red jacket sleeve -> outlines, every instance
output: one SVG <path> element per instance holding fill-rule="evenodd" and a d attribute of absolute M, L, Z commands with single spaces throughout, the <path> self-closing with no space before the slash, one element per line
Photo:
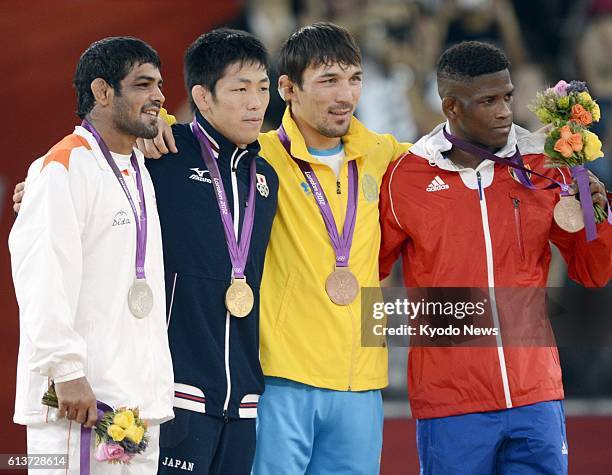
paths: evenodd
<path fill-rule="evenodd" d="M 401 158 L 391 163 L 383 179 L 381 187 L 379 206 L 380 210 L 381 240 L 381 247 L 379 257 L 379 274 L 381 280 L 389 275 L 395 262 L 398 258 L 405 242 L 409 238 L 399 221 L 394 204 L 393 199 L 398 193 L 393 190 L 398 187 L 399 177 L 397 173 L 401 164 Z"/>
<path fill-rule="evenodd" d="M 551 229 L 550 240 L 558 247 L 568 266 L 568 274 L 571 279 L 587 287 L 604 287 L 612 277 L 612 226 L 606 222 L 596 225 L 597 231 L 597 238 L 590 242 L 586 242 L 586 234 L 584 229 L 576 233 L 569 233 L 562 230 L 554 221 Z"/>

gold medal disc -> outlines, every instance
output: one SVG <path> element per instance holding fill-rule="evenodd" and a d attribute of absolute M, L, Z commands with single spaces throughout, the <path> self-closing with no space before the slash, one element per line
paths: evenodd
<path fill-rule="evenodd" d="M 252 290 L 244 278 L 234 278 L 225 295 L 225 305 L 230 314 L 239 318 L 243 318 L 249 315 L 254 306 L 254 296 Z"/>

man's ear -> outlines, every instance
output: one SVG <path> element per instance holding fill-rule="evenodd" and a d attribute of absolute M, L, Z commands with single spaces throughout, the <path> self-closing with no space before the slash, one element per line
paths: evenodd
<path fill-rule="evenodd" d="M 194 85 L 191 90 L 191 96 L 196 106 L 201 113 L 207 113 L 212 107 L 214 100 L 212 93 L 209 89 L 201 85 Z"/>
<path fill-rule="evenodd" d="M 278 80 L 278 90 L 279 94 L 284 101 L 288 103 L 294 98 L 297 85 L 291 81 L 287 75 L 281 75 Z"/>
<path fill-rule="evenodd" d="M 92 82 L 90 86 L 92 92 L 96 103 L 102 106 L 107 106 L 110 102 L 114 94 L 114 90 L 104 79 L 100 78 L 95 78 Z"/>
<path fill-rule="evenodd" d="M 456 118 L 459 112 L 458 108 L 459 104 L 456 98 L 451 96 L 445 96 L 442 100 L 442 110 L 445 117 L 450 120 Z"/>

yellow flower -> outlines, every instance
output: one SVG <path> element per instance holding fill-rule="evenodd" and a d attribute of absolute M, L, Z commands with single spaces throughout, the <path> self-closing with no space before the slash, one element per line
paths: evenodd
<path fill-rule="evenodd" d="M 168 114 L 167 110 L 163 108 L 161 108 L 159 113 L 159 117 L 166 122 L 170 126 L 174 125 L 177 121 L 174 115 Z"/>
<path fill-rule="evenodd" d="M 581 91 L 578 95 L 579 100 L 584 103 L 587 103 L 592 101 L 592 98 L 588 92 L 584 91 L 582 93 Z"/>
<path fill-rule="evenodd" d="M 119 426 L 124 429 L 126 429 L 135 423 L 134 413 L 130 410 L 125 410 L 120 412 L 115 415 L 113 419 L 113 423 Z"/>
<path fill-rule="evenodd" d="M 143 427 L 135 426 L 137 425 L 133 425 L 126 429 L 125 434 L 127 438 L 131 439 L 134 443 L 139 444 L 142 440 L 145 431 Z"/>
<path fill-rule="evenodd" d="M 552 121 L 552 117 L 548 110 L 545 108 L 541 107 L 536 110 L 535 113 L 538 118 L 542 123 L 547 124 L 551 122 Z"/>
<path fill-rule="evenodd" d="M 119 426 L 114 424 L 112 424 L 107 428 L 107 432 L 109 436 L 111 436 L 114 441 L 118 442 L 122 441 L 125 437 L 125 430 Z"/>
<path fill-rule="evenodd" d="M 583 151 L 585 158 L 589 161 L 593 161 L 603 156 L 602 148 L 602 144 L 597 135 L 592 132 L 588 131 L 583 131 L 585 145 Z"/>
<path fill-rule="evenodd" d="M 599 105 L 595 103 L 593 109 L 591 113 L 592 113 L 593 120 L 594 122 L 598 122 L 600 119 L 600 110 Z"/>
<path fill-rule="evenodd" d="M 562 109 L 567 109 L 570 105 L 570 100 L 569 96 L 564 96 L 560 98 L 559 98 L 557 102 L 558 107 Z"/>

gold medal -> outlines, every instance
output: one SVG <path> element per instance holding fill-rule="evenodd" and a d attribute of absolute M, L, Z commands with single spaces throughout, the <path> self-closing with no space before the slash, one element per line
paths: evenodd
<path fill-rule="evenodd" d="M 559 227 L 565 231 L 572 233 L 579 231 L 584 228 L 584 219 L 580 202 L 572 196 L 562 196 L 554 209 L 554 218 Z"/>
<path fill-rule="evenodd" d="M 254 298 L 253 291 L 247 283 L 245 278 L 234 278 L 225 295 L 225 305 L 230 314 L 236 317 L 241 318 L 248 316 L 252 310 L 254 305 Z"/>
<path fill-rule="evenodd" d="M 348 305 L 354 301 L 358 295 L 360 286 L 358 281 L 354 274 L 347 268 L 336 268 L 336 270 L 329 275 L 325 283 L 326 291 L 331 301 L 336 304 L 343 306 Z"/>

